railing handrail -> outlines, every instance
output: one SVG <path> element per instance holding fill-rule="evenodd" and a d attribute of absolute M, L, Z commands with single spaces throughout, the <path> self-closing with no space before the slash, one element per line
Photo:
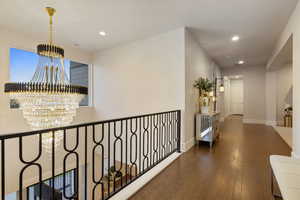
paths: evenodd
<path fill-rule="evenodd" d="M 44 181 L 47 178 L 53 182 L 45 189 L 52 193 L 53 198 L 56 194 L 55 177 L 63 172 L 59 179 L 62 184 L 62 189 L 59 195 L 67 199 L 95 199 L 107 200 L 143 175 L 152 168 L 175 152 L 180 152 L 181 142 L 181 110 L 173 110 L 169 111 L 139 115 L 79 124 L 48 129 L 22 132 L 12 134 L 0 135 L 0 191 L 1 199 L 5 200 L 6 192 L 19 191 L 18 199 L 23 200 L 24 195 L 34 195 L 42 198 L 45 194 L 43 189 Z M 73 192 L 66 194 L 66 174 L 69 169 L 74 169 L 76 173 L 72 175 L 72 187 Z M 37 169 L 35 180 L 28 181 L 24 174 L 32 167 Z M 28 148 L 24 143 L 24 136 L 38 135 L 31 143 L 36 146 Z M 67 135 L 73 133 L 72 141 L 73 145 L 70 148 Z M 31 185 L 36 185 L 35 194 L 29 193 Z M 36 153 L 29 159 L 27 154 L 34 150 Z M 19 150 L 11 154 L 11 148 Z M 21 163 L 13 168 L 9 166 L 15 165 L 16 162 Z M 71 164 L 69 161 L 71 156 L 73 158 Z M 47 134 L 44 139 L 41 134 Z M 57 154 L 56 149 L 62 150 Z M 79 182 L 79 177 L 83 178 Z"/>
<path fill-rule="evenodd" d="M 23 136 L 29 136 L 37 134 L 41 134 L 50 132 L 55 131 L 67 129 L 78 128 L 82 127 L 95 125 L 117 121 L 133 119 L 142 117 L 151 116 L 168 113 L 173 112 L 178 112 L 182 110 L 176 109 L 178 110 L 173 110 L 155 113 L 144 114 L 142 115 L 137 115 L 126 117 L 98 121 L 85 123 L 69 125 L 70 126 L 56 127 L 58 128 L 43 129 L 39 130 L 27 131 L 16 133 L 12 133 L 4 134 L 0 135 L 0 140 L 3 140 L 15 138 Z"/>

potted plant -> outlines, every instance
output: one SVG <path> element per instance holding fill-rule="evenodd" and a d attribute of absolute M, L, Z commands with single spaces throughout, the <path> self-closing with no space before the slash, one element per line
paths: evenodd
<path fill-rule="evenodd" d="M 117 178 L 117 179 L 122 177 L 122 173 L 121 172 L 116 170 L 115 166 L 113 166 L 109 168 L 108 172 L 107 177 L 109 181 L 114 181 L 115 178 Z"/>
<path fill-rule="evenodd" d="M 193 86 L 198 89 L 199 93 L 199 109 L 201 113 L 208 113 L 209 111 L 209 101 L 210 103 L 209 96 L 209 92 L 211 92 L 213 88 L 213 84 L 209 79 L 200 77 L 200 78 L 195 81 Z"/>

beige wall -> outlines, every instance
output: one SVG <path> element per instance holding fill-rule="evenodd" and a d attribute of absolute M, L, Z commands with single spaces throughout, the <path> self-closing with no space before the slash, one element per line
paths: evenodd
<path fill-rule="evenodd" d="M 265 99 L 265 68 L 262 66 L 254 66 L 250 67 L 239 66 L 235 67 L 222 69 L 222 74 L 225 76 L 229 76 L 242 75 L 244 83 L 244 116 L 243 121 L 246 123 L 265 123 L 265 104 L 266 106 Z"/>
<path fill-rule="evenodd" d="M 186 93 L 185 98 L 185 133 L 184 142 L 187 149 L 191 147 L 194 143 L 195 139 L 194 138 L 195 131 L 194 130 L 194 120 L 195 114 L 199 111 L 198 102 L 198 91 L 193 86 L 194 81 L 200 77 L 205 77 L 211 80 L 213 79 L 213 73 L 215 72 L 216 76 L 221 77 L 220 69 L 209 57 L 194 38 L 192 34 L 186 29 L 185 36 L 185 68 L 186 72 L 185 79 L 185 89 Z M 222 105 L 221 101 L 222 101 L 220 96 L 219 100 L 221 100 L 218 105 Z M 221 106 L 217 106 L 218 108 Z"/>

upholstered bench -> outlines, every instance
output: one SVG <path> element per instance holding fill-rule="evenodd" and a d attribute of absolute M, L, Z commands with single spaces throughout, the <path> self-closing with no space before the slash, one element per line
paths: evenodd
<path fill-rule="evenodd" d="M 300 159 L 296 159 L 291 157 L 275 155 L 271 155 L 270 157 L 270 161 L 272 172 L 271 182 L 272 186 L 271 185 L 272 194 L 274 197 L 278 197 L 280 195 L 274 194 L 274 185 L 273 178 L 275 177 L 279 187 L 281 195 L 280 197 L 285 200 L 300 200 Z"/>

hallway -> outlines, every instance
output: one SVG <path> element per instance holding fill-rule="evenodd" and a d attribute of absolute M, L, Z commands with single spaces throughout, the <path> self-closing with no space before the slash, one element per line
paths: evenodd
<path fill-rule="evenodd" d="M 236 116 L 232 116 L 225 121 L 222 128 L 221 138 L 210 152 L 208 145 L 203 144 L 199 147 L 198 145 L 182 155 L 167 168 L 133 196 L 130 200 L 222 200 L 268 200 L 272 199 L 270 189 L 270 169 L 268 159 L 270 154 L 290 155 L 291 150 L 288 146 L 271 127 L 263 125 L 243 124 L 241 118 Z"/>

